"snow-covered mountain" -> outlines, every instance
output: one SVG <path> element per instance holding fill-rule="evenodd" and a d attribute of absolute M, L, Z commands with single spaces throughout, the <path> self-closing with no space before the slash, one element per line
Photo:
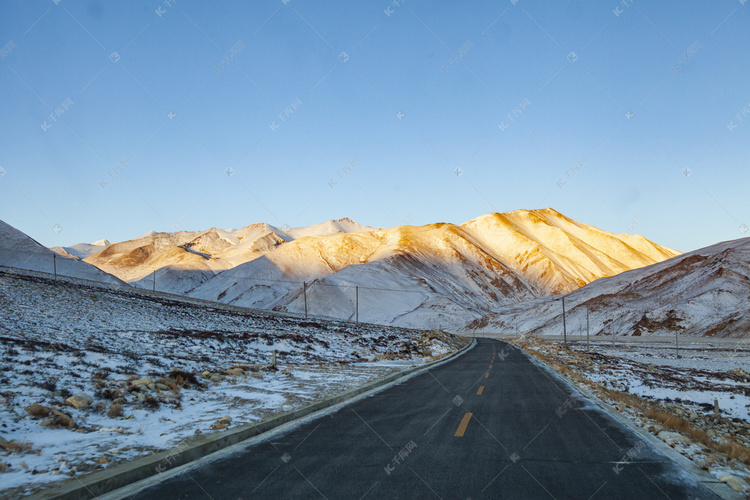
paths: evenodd
<path fill-rule="evenodd" d="M 747 313 L 750 300 L 750 237 L 715 245 L 681 255 L 665 261 L 639 269 L 628 271 L 613 277 L 600 279 L 565 296 L 568 334 L 585 334 L 587 307 L 590 312 L 590 335 L 679 335 L 750 338 L 750 317 Z M 562 297 L 543 297 L 529 302 L 502 307 L 497 313 L 484 316 L 465 327 L 464 332 L 516 332 L 530 334 L 562 335 Z"/>
<path fill-rule="evenodd" d="M 258 223 L 238 229 L 149 233 L 132 240 L 111 244 L 83 260 L 137 286 L 160 290 L 244 306 L 304 313 L 306 301 L 309 314 L 405 326 L 456 328 L 506 305 L 549 295 L 569 292 L 600 278 L 652 264 L 677 255 L 676 251 L 657 245 L 641 236 L 610 233 L 568 218 L 552 209 L 487 214 L 460 225 L 444 223 L 383 229 L 365 226 L 344 218 L 313 226 L 289 229 Z"/>
<path fill-rule="evenodd" d="M 90 264 L 83 262 L 76 258 L 59 255 L 36 241 L 27 235 L 0 220 L 0 266 L 51 273 L 55 272 L 55 266 L 58 274 L 73 277 L 108 283 L 119 283 L 125 285 L 122 281 Z"/>
<path fill-rule="evenodd" d="M 85 243 L 76 244 L 70 247 L 51 247 L 50 249 L 59 254 L 68 257 L 83 259 L 95 253 L 100 251 L 111 244 L 110 240 L 102 239 L 89 244 Z"/>
<path fill-rule="evenodd" d="M 257 223 L 238 229 L 225 230 L 216 228 L 200 231 L 181 231 L 173 233 L 159 233 L 151 232 L 132 240 L 112 244 L 85 258 L 85 261 L 138 286 L 152 288 L 154 271 L 159 290 L 183 294 L 211 278 L 218 273 L 253 260 L 286 243 L 300 238 L 322 236 L 343 233 L 374 231 L 380 229 L 365 226 L 345 218 L 307 227 L 295 228 L 279 228 L 263 223 Z"/>
<path fill-rule="evenodd" d="M 251 261 L 220 273 L 189 292 L 192 296 L 246 306 L 303 313 L 306 300 L 308 309 L 313 314 L 350 319 L 372 322 L 409 326 L 455 328 L 504 305 L 573 290 L 596 279 L 654 263 L 679 254 L 675 251 L 655 244 L 641 236 L 617 235 L 574 221 L 551 209 L 485 215 L 460 225 L 441 223 L 418 227 L 404 226 L 383 230 L 301 238 L 278 246 Z M 359 311 L 355 308 L 359 296 Z"/>

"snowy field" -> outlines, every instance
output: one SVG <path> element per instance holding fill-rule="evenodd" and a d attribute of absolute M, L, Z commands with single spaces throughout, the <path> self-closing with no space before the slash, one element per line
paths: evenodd
<path fill-rule="evenodd" d="M 77 284 L 40 277 L 0 272 L 0 453 L 0 497 L 21 497 L 49 484 L 174 446 L 196 434 L 219 431 L 299 407 L 455 350 L 463 341 L 446 334 L 360 324 L 298 319 L 217 306 L 212 308 L 138 293 L 124 288 Z M 270 366 L 276 350 L 277 368 Z"/>
<path fill-rule="evenodd" d="M 643 341 L 611 342 L 592 340 L 588 349 L 585 341 L 570 342 L 568 349 L 559 341 L 529 337 L 517 337 L 509 340 L 554 368 L 575 383 L 609 404 L 704 469 L 736 489 L 750 495 L 750 345 L 746 340 L 731 342 L 721 338 L 713 342 L 707 339 L 680 339 L 677 350 L 674 342 Z"/>

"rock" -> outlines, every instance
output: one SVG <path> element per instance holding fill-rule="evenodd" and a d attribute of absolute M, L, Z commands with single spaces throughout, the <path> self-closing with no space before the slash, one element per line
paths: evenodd
<path fill-rule="evenodd" d="M 146 395 L 142 393 L 138 393 L 136 396 L 138 401 L 141 402 L 142 402 L 146 399 Z"/>
<path fill-rule="evenodd" d="M 689 417 L 688 417 L 690 421 L 694 421 L 698 419 L 698 416 L 696 412 L 692 411 L 689 413 Z"/>
<path fill-rule="evenodd" d="M 46 417 L 50 415 L 53 410 L 49 407 L 44 406 L 37 403 L 33 403 L 25 408 L 26 412 L 33 417 Z"/>
<path fill-rule="evenodd" d="M 211 372 L 207 371 L 203 371 L 205 372 L 202 372 L 202 377 L 205 378 L 209 378 L 211 376 Z"/>
<path fill-rule="evenodd" d="M 131 383 L 134 385 L 147 386 L 153 383 L 153 382 L 152 378 L 144 378 L 140 379 L 134 380 Z"/>
<path fill-rule="evenodd" d="M 89 408 L 93 402 L 93 398 L 85 393 L 79 393 L 66 399 L 66 403 L 75 408 L 80 410 Z"/>
<path fill-rule="evenodd" d="M 156 383 L 155 386 L 155 388 L 162 391 L 167 391 L 172 389 L 168 386 L 162 383 Z"/>
<path fill-rule="evenodd" d="M 225 370 L 224 373 L 225 375 L 234 376 L 244 376 L 245 374 L 244 370 L 240 368 L 236 367 L 238 368 L 233 368 Z"/>
<path fill-rule="evenodd" d="M 157 389 L 156 388 L 155 384 L 154 383 L 151 383 L 147 384 L 148 389 L 153 390 Z"/>
<path fill-rule="evenodd" d="M 212 373 L 209 378 L 210 381 L 218 383 L 224 380 L 224 377 L 220 374 L 216 373 Z"/>
<path fill-rule="evenodd" d="M 687 443 L 687 439 L 679 433 L 670 431 L 662 430 L 656 436 L 670 446 L 674 447 L 677 444 L 683 444 Z"/>
<path fill-rule="evenodd" d="M 217 430 L 222 430 L 227 428 L 231 423 L 231 417 L 227 416 L 222 416 L 217 422 L 213 424 L 212 429 Z"/>
<path fill-rule="evenodd" d="M 714 430 L 713 429 L 709 429 L 706 433 L 706 436 L 710 438 L 716 437 L 715 436 L 716 434 Z"/>
<path fill-rule="evenodd" d="M 101 457 L 98 459 L 98 463 L 101 464 L 107 464 L 110 462 L 105 457 Z"/>
<path fill-rule="evenodd" d="M 8 441 L 4 438 L 1 435 L 0 437 L 0 448 L 5 449 L 7 449 L 8 445 Z"/>
<path fill-rule="evenodd" d="M 719 480 L 724 483 L 726 483 L 729 487 L 735 491 L 739 492 L 743 492 L 744 488 L 744 482 L 739 477 L 732 475 L 727 474 L 720 477 Z"/>
<path fill-rule="evenodd" d="M 74 418 L 64 413 L 57 410 L 52 410 L 52 415 L 44 419 L 40 424 L 40 426 L 57 428 L 58 427 L 63 427 L 71 429 L 75 427 L 76 421 Z"/>

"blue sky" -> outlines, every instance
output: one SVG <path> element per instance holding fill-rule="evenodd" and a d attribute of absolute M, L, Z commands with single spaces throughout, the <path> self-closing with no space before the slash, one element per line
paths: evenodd
<path fill-rule="evenodd" d="M 723 0 L 711 2 L 421 1 L 337 1 L 275 0 L 246 2 L 33 0 L 0 2 L 0 218 L 50 247 L 107 238 L 119 242 L 150 231 L 241 227 L 261 220 L 277 226 L 304 226 L 343 216 L 379 227 L 444 221 L 460 223 L 488 212 L 553 207 L 571 218 L 611 231 L 643 234 L 658 243 L 684 251 L 748 235 L 750 168 L 750 2 Z"/>

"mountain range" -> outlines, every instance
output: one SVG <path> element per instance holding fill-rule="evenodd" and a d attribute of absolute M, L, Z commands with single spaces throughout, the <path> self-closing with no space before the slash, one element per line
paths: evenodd
<path fill-rule="evenodd" d="M 570 292 L 598 279 L 653 264 L 678 255 L 677 251 L 658 245 L 641 236 L 611 233 L 573 220 L 550 208 L 488 214 L 461 224 L 438 223 L 421 226 L 402 226 L 386 229 L 364 226 L 345 218 L 309 227 L 288 229 L 260 223 L 234 230 L 183 231 L 172 233 L 150 233 L 128 241 L 107 245 L 82 260 L 137 286 L 152 288 L 155 277 L 156 289 L 248 307 L 303 313 L 306 305 L 310 314 L 403 326 L 457 328 L 482 317 L 500 307 L 550 295 Z"/>

